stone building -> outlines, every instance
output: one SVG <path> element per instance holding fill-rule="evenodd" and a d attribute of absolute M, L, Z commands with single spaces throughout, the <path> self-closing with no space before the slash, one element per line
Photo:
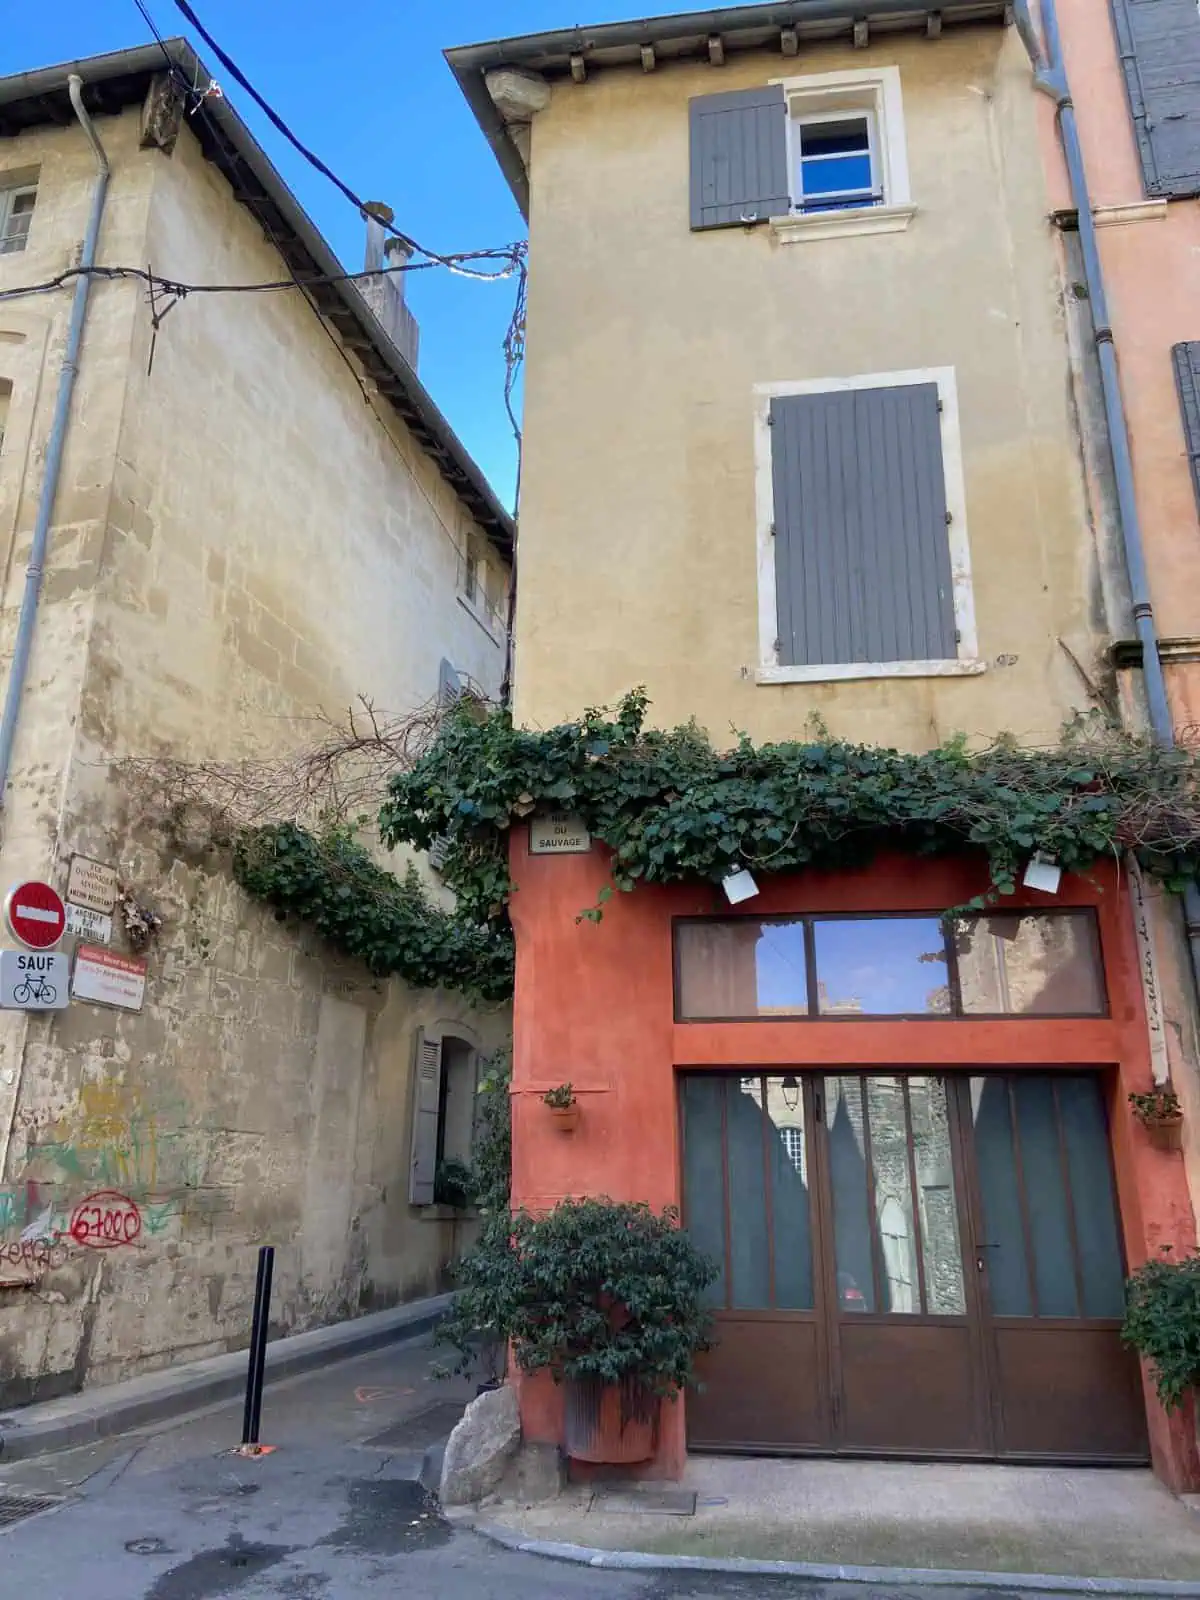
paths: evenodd
<path fill-rule="evenodd" d="M 447 1082 L 432 1099 L 440 1151 L 465 1155 L 477 1059 L 507 1038 L 504 1010 L 473 1011 L 462 998 L 375 980 L 247 901 L 208 848 L 174 839 L 111 763 L 127 755 L 227 761 L 286 752 L 312 738 L 312 718 L 365 696 L 394 713 L 429 702 L 452 671 L 494 694 L 501 684 L 512 523 L 415 374 L 415 326 L 393 279 L 260 293 L 186 295 L 111 276 L 92 280 L 50 524 L 31 655 L 2 794 L 0 878 L 47 878 L 62 888 L 76 853 L 116 868 L 123 892 L 162 920 L 146 949 L 145 1002 L 138 1011 L 75 1000 L 61 1013 L 0 1015 L 0 1403 L 10 1404 L 245 1342 L 258 1244 L 278 1246 L 274 1324 L 287 1332 L 427 1293 L 443 1282 L 458 1225 L 410 1183 L 416 1030 Z M 70 73 L 109 170 L 99 223 L 97 265 L 143 267 L 184 284 L 236 284 L 324 278 L 342 271 L 333 253 L 185 44 L 136 49 L 0 81 L 0 659 L 9 673 L 39 504 L 54 466 L 51 442 L 81 249 L 101 182 L 96 149 L 73 104 Z M 134 955 L 118 915 L 112 953 Z M 381 263 L 377 222 L 368 248 Z"/>

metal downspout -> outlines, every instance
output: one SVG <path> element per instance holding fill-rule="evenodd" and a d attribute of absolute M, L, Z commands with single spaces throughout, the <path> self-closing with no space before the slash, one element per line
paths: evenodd
<path fill-rule="evenodd" d="M 1034 68 L 1036 86 L 1054 101 L 1072 198 L 1077 211 L 1079 233 L 1099 364 L 1108 435 L 1113 461 L 1121 538 L 1130 584 L 1134 625 L 1142 650 L 1142 670 L 1151 729 L 1157 742 L 1169 748 L 1176 743 L 1146 570 L 1143 539 L 1135 492 L 1129 435 L 1083 153 L 1063 58 L 1055 0 L 1040 0 L 1041 23 L 1045 41 L 1044 51 L 1026 0 L 1015 0 L 1015 21 Z M 1189 882 L 1182 897 L 1192 973 L 1194 1006 L 1200 1011 L 1200 886 Z"/>
<path fill-rule="evenodd" d="M 17 724 L 30 659 L 45 560 L 59 480 L 91 284 L 90 268 L 94 265 L 110 173 L 107 157 L 82 102 L 82 78 L 72 73 L 68 83 L 70 102 L 97 159 L 97 177 L 79 263 L 81 274 L 76 281 L 65 350 L 60 372 L 42 485 L 38 505 L 3 712 L 0 721 L 0 808 L 5 804 Z"/>

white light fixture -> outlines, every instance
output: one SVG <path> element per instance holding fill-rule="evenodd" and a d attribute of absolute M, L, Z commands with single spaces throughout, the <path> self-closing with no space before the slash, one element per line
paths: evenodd
<path fill-rule="evenodd" d="M 749 871 L 743 868 L 731 873 L 722 880 L 722 886 L 729 902 L 735 905 L 755 896 L 759 892 L 757 884 Z"/>
<path fill-rule="evenodd" d="M 1062 876 L 1062 869 L 1058 864 L 1046 857 L 1036 855 L 1030 859 L 1023 876 L 1023 884 L 1029 888 L 1053 895 L 1058 893 Z"/>

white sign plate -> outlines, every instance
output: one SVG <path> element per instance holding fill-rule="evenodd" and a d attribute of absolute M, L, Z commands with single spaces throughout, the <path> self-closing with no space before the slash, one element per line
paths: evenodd
<path fill-rule="evenodd" d="M 83 906 L 67 903 L 66 908 L 66 933 L 104 944 L 111 943 L 113 922 L 112 917 Z"/>
<path fill-rule="evenodd" d="M 582 820 L 577 816 L 563 812 L 551 812 L 532 818 L 530 824 L 530 854 L 561 854 L 588 853 L 591 848 L 591 836 Z"/>
<path fill-rule="evenodd" d="M 1159 978 L 1151 924 L 1150 897 L 1141 868 L 1133 856 L 1128 855 L 1126 861 L 1131 892 L 1130 901 L 1138 948 L 1149 1035 L 1153 1083 L 1160 1086 L 1169 1082 L 1170 1068 Z"/>
<path fill-rule="evenodd" d="M 75 906 L 109 915 L 115 906 L 119 890 L 118 874 L 116 869 L 86 856 L 75 855 L 71 858 L 67 890 L 65 898 Z"/>
<path fill-rule="evenodd" d="M 62 953 L 4 950 L 0 954 L 0 1007 L 28 1011 L 61 1010 L 69 1005 L 70 976 L 69 959 Z"/>
<path fill-rule="evenodd" d="M 147 965 L 143 960 L 122 956 L 96 946 L 82 945 L 77 949 L 72 987 L 72 993 L 76 998 L 131 1011 L 140 1011 L 144 1003 Z"/>

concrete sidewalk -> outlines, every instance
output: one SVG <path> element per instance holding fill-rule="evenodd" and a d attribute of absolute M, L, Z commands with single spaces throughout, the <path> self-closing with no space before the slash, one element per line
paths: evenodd
<path fill-rule="evenodd" d="M 241 1351 L 176 1366 L 0 1415 L 0 1462 L 5 1463 L 81 1445 L 181 1416 L 245 1392 L 248 1353 Z M 442 1295 L 271 1342 L 266 1355 L 266 1384 L 428 1333 L 447 1312 L 452 1296 Z"/>
<path fill-rule="evenodd" d="M 737 1558 L 805 1564 L 828 1579 L 831 1569 L 891 1569 L 886 1582 L 939 1570 L 998 1584 L 1003 1573 L 1168 1584 L 1156 1592 L 1200 1593 L 1200 1517 L 1144 1471 L 714 1457 L 692 1457 L 683 1487 L 697 1496 L 694 1515 L 679 1514 L 677 1494 L 663 1497 L 675 1510 L 655 1509 L 654 1485 L 630 1506 L 632 1486 L 574 1487 L 561 1498 L 540 1506 L 488 1505 L 479 1519 L 505 1542 L 527 1551 L 530 1542 L 721 1561 Z"/>

